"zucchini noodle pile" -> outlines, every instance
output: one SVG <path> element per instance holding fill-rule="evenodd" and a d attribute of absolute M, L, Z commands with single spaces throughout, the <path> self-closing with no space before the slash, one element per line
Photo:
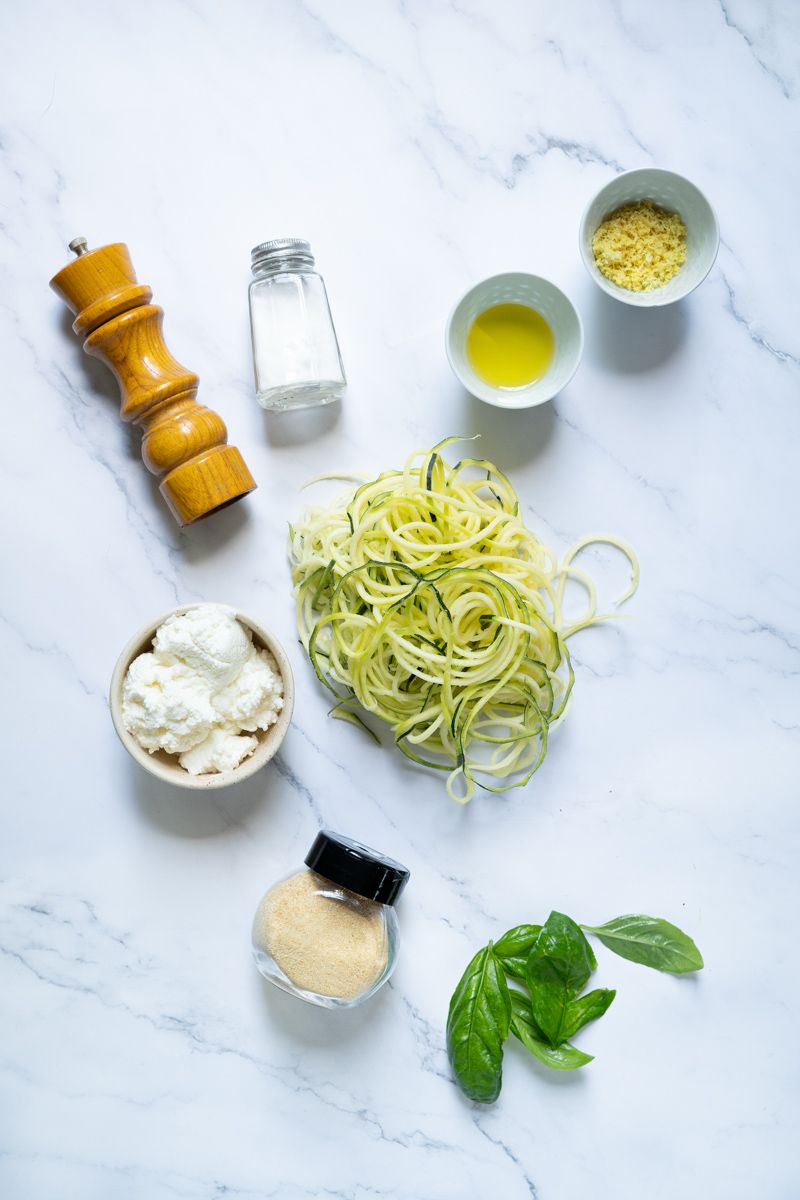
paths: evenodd
<path fill-rule="evenodd" d="M 463 439 L 451 438 L 428 450 L 412 454 L 401 471 L 388 471 L 337 498 L 331 505 L 310 507 L 290 532 L 290 555 L 300 637 L 319 678 L 335 695 L 334 715 L 366 726 L 359 713 L 372 714 L 390 726 L 397 746 L 414 762 L 448 773 L 447 793 L 462 804 L 472 797 L 476 784 L 492 792 L 525 785 L 544 759 L 550 727 L 565 713 L 574 678 L 566 641 L 574 632 L 618 614 L 598 613 L 595 585 L 573 559 L 588 545 L 602 541 L 618 548 L 631 562 L 631 584 L 615 603 L 626 601 L 637 588 L 639 571 L 635 553 L 617 538 L 598 536 L 582 539 L 560 561 L 523 522 L 518 498 L 509 480 L 489 461 L 469 457 L 450 466 L 441 455 L 446 446 Z M 562 611 L 567 579 L 576 580 L 586 592 L 586 610 L 567 624 Z"/>

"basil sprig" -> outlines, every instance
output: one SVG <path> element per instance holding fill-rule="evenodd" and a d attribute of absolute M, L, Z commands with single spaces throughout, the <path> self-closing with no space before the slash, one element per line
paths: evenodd
<path fill-rule="evenodd" d="M 579 1028 L 582 1021 L 575 1025 L 575 1003 L 596 966 L 596 960 L 590 945 L 578 925 L 567 916 L 553 911 L 538 935 L 527 960 L 525 981 L 528 987 L 533 1018 L 553 1048 L 557 1047 L 568 1039 L 567 1027 Z"/>
<path fill-rule="evenodd" d="M 579 925 L 570 918 L 554 910 L 543 926 L 524 924 L 507 931 L 496 943 L 490 943 L 473 957 L 452 997 L 447 1022 L 447 1051 L 457 1083 L 470 1100 L 485 1103 L 495 1101 L 501 1089 L 503 1045 L 511 1032 L 542 1065 L 557 1070 L 575 1070 L 593 1059 L 569 1041 L 587 1023 L 604 1015 L 617 993 L 610 988 L 582 992 L 596 966 L 595 955 L 583 931 L 595 934 L 603 944 L 620 956 L 665 972 L 681 974 L 702 969 L 704 960 L 691 938 L 668 921 L 643 915 L 625 915 L 600 926 Z"/>

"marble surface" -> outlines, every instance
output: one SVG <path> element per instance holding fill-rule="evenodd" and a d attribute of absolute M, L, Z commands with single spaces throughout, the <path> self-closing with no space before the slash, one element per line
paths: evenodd
<path fill-rule="evenodd" d="M 790 0 L 560 3 L 397 0 L 64 5 L 33 0 L 0 12 L 0 227 L 5 434 L 2 440 L 4 736 L 0 1013 L 0 1192 L 5 1200 L 320 1197 L 453 1200 L 797 1196 L 796 915 L 799 636 L 797 512 L 800 242 L 797 236 L 800 13 Z M 327 704 L 295 642 L 283 538 L 306 476 L 337 466 L 378 470 L 449 433 L 482 434 L 482 450 L 512 475 L 532 525 L 561 551 L 581 533 L 609 529 L 640 550 L 643 581 L 629 621 L 576 638 L 575 704 L 528 789 L 455 807 L 434 779 L 326 717 Z M 167 607 L 201 598 L 232 602 L 271 627 L 288 647 L 297 677 L 297 716 L 277 762 L 240 788 L 206 797 L 164 789 L 131 762 L 113 734 L 105 693 L 116 655 L 133 630 Z M 467 1105 L 450 1081 L 442 1034 L 450 992 L 473 949 L 514 922 L 542 919 L 553 906 L 589 922 L 636 909 L 669 917 L 694 934 L 708 963 L 701 977 L 676 981 L 603 954 L 597 982 L 620 988 L 612 1011 L 579 1039 L 597 1060 L 575 1076 L 549 1076 L 511 1047 L 500 1101 L 490 1109 Z M 251 499 L 193 530 L 178 531 L 139 461 L 138 440 L 119 422 L 112 379 L 84 355 L 47 283 L 79 232 L 96 245 L 122 238 L 165 311 L 169 347 L 202 375 L 201 396 L 221 410 L 261 485 Z M 337 1015 L 305 1007 L 261 982 L 249 958 L 250 913 L 269 881 L 297 863 L 322 822 L 377 845 L 409 864 L 414 876 L 400 909 L 405 945 L 393 983 L 364 1008 Z M 680 170 L 707 191 L 719 215 L 723 242 L 715 271 L 691 298 L 665 311 L 627 311 L 588 281 L 576 247 L 579 216 L 590 195 L 617 171 L 652 164 Z M 443 352 L 443 322 L 459 294 L 484 275 L 512 268 L 548 275 L 578 304 L 587 331 L 583 367 L 556 403 L 526 414 L 494 411 L 462 394 Z M 307 418 L 264 418 L 253 397 L 246 301 L 250 245 L 283 233 L 310 238 L 328 284 L 351 385 L 343 407 Z M 620 564 L 596 560 L 605 587 L 619 583 Z"/>

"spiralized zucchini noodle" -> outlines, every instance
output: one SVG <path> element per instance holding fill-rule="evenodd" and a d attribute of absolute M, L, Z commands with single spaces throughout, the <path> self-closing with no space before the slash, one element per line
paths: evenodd
<path fill-rule="evenodd" d="M 448 773 L 447 791 L 454 800 L 468 802 L 477 785 L 491 792 L 525 785 L 545 758 L 550 728 L 565 714 L 574 680 L 567 639 L 579 630 L 620 614 L 597 611 L 597 593 L 592 579 L 574 560 L 585 548 L 601 541 L 619 549 L 631 565 L 630 585 L 614 604 L 625 602 L 638 587 L 639 567 L 634 551 L 619 538 L 597 535 L 579 540 L 561 560 L 523 523 L 519 500 L 509 479 L 490 461 L 465 457 L 451 466 L 442 455 L 447 446 L 465 439 L 449 438 L 431 449 L 413 453 L 402 467 L 350 488 L 330 504 L 310 507 L 290 530 L 290 555 L 300 637 L 318 677 L 337 696 L 332 714 L 362 725 L 375 736 L 360 714 L 376 716 L 391 728 L 396 744 L 413 762 Z M 566 584 L 572 578 L 586 591 L 586 611 L 568 622 L 563 614 Z"/>

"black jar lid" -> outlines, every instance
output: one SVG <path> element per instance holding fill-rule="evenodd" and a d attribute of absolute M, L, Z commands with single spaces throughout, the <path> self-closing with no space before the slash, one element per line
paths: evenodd
<path fill-rule="evenodd" d="M 305 864 L 312 870 L 339 885 L 367 899 L 389 905 L 397 901 L 410 876 L 409 870 L 397 862 L 347 837 L 323 829 L 317 836 L 305 859 Z"/>

